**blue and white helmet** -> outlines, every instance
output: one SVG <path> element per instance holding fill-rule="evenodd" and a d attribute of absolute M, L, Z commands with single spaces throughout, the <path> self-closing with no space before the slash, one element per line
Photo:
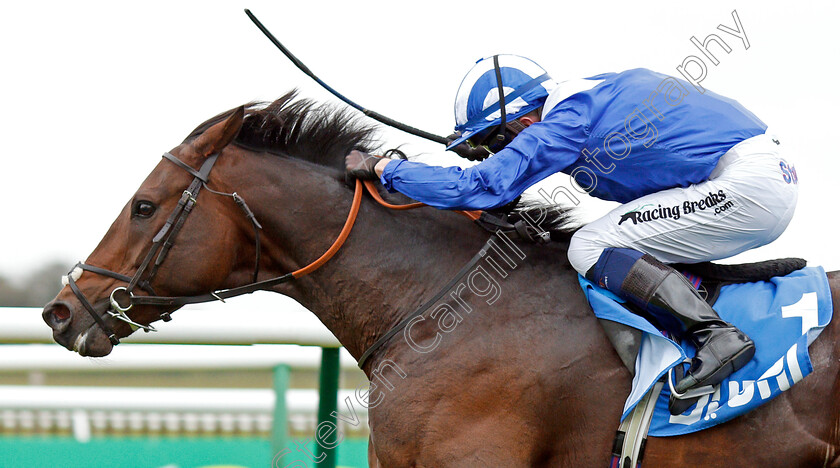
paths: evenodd
<path fill-rule="evenodd" d="M 500 125 L 502 115 L 499 103 L 499 88 L 493 56 L 478 60 L 462 81 L 457 92 L 454 106 L 456 123 L 455 130 L 461 132 L 461 136 L 446 147 L 450 149 L 489 127 Z M 505 98 L 505 110 L 507 121 L 513 120 L 543 105 L 547 96 L 555 88 L 555 83 L 544 69 L 531 60 L 519 55 L 498 55 L 499 70 Z"/>

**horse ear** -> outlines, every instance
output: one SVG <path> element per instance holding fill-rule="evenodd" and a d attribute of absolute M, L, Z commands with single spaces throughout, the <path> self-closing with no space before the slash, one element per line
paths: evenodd
<path fill-rule="evenodd" d="M 230 143 L 231 143 L 238 133 L 242 126 L 244 118 L 244 106 L 240 106 L 239 108 L 235 109 L 229 117 L 222 122 L 214 125 L 199 136 L 192 144 L 195 151 L 200 155 L 205 157 L 216 153 L 220 151 Z"/>

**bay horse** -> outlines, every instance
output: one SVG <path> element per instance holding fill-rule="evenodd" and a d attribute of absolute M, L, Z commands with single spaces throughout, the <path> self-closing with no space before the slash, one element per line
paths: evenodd
<path fill-rule="evenodd" d="M 564 212 L 557 212 L 549 245 L 497 242 L 495 249 L 507 253 L 483 258 L 464 281 L 447 292 L 439 307 L 419 317 L 370 355 L 362 367 L 369 380 L 370 467 L 606 467 L 631 378 L 585 300 L 566 255 L 571 229 L 563 228 Z M 126 310 L 126 285 L 133 296 L 193 296 L 233 288 L 297 271 L 329 249 L 358 194 L 345 183 L 342 157 L 352 149 L 374 151 L 373 130 L 344 111 L 288 95 L 270 104 L 251 104 L 222 113 L 199 126 L 151 172 L 86 261 L 91 269 L 78 271 L 42 313 L 58 343 L 85 356 L 106 356 L 118 340 L 179 308 L 179 302 L 139 303 L 124 313 L 128 322 L 106 313 L 116 290 L 116 305 Z M 430 209 L 394 212 L 363 196 L 352 233 L 335 256 L 315 271 L 269 289 L 293 298 L 317 316 L 356 359 L 440 289 L 485 245 L 490 234 L 452 213 Z M 711 429 L 685 436 L 648 439 L 644 462 L 651 467 L 717 466 L 740 467 L 840 467 L 839 326 L 832 322 L 810 349 L 815 369 L 804 381 L 753 412 Z M 194 202 L 191 216 L 174 220 L 180 226 L 163 255 L 147 253 L 172 215 Z M 840 274 L 828 274 L 836 310 Z M 215 168 L 200 180 L 203 164 L 214 158 Z M 202 194 L 183 193 L 197 182 Z"/>

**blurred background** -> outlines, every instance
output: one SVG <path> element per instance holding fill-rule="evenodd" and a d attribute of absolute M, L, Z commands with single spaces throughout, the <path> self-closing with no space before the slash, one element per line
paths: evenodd
<path fill-rule="evenodd" d="M 834 34 L 840 6 L 832 2 L 709 2 L 678 6 L 671 2 L 401 2 L 151 1 L 142 3 L 34 1 L 4 5 L 0 21 L 2 75 L 0 129 L 2 136 L 0 262 L 0 352 L 0 467 L 81 466 L 193 467 L 218 465 L 267 466 L 279 449 L 312 439 L 317 424 L 322 360 L 326 354 L 330 375 L 338 375 L 339 402 L 366 379 L 343 350 L 338 358 L 330 335 L 310 314 L 288 298 L 259 293 L 229 303 L 179 311 L 158 335 L 138 336 L 105 359 L 85 359 L 51 344 L 38 310 L 60 290 L 59 277 L 91 251 L 164 151 L 176 146 L 197 124 L 220 112 L 252 100 L 273 100 L 294 87 L 305 97 L 334 104 L 338 101 L 298 70 L 247 20 L 242 8 L 249 8 L 284 44 L 326 82 L 364 107 L 433 133 L 449 135 L 454 124 L 452 104 L 460 79 L 477 59 L 497 53 L 515 53 L 535 59 L 558 81 L 641 66 L 679 77 L 676 67 L 691 55 L 706 59 L 689 40 L 717 33 L 731 48 L 730 54 L 711 46 L 720 64 L 707 65 L 706 88 L 739 101 L 783 136 L 800 180 L 800 203 L 790 228 L 774 243 L 725 261 L 734 263 L 797 255 L 829 270 L 840 269 L 840 251 L 835 247 L 838 153 L 830 139 L 836 132 L 840 43 Z M 420 161 L 467 165 L 432 143 L 383 127 L 379 135 L 386 147 L 398 146 Z M 367 413 L 360 412 L 361 424 L 338 423 L 346 437 L 331 459 L 340 466 L 366 466 Z M 265 333 L 259 346 L 217 336 L 223 322 L 221 307 L 242 315 L 244 324 Z M 579 195 L 578 219 L 592 220 L 614 206 Z M 750 46 L 716 28 L 721 24 L 734 29 L 732 11 L 736 9 Z M 568 185 L 568 176 L 558 175 L 540 184 L 547 189 Z M 285 466 L 295 458 L 284 458 L 274 466 Z"/>

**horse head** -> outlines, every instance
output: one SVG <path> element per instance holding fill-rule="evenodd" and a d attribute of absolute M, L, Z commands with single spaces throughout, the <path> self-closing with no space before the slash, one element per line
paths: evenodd
<path fill-rule="evenodd" d="M 359 124 L 350 113 L 303 100 L 294 100 L 294 91 L 267 105 L 252 103 L 220 114 L 199 126 L 180 145 L 169 151 L 145 180 L 85 262 L 77 265 L 64 279 L 65 286 L 43 310 L 43 319 L 52 328 L 55 341 L 86 356 L 106 356 L 120 339 L 139 329 L 153 330 L 152 322 L 170 319 L 170 313 L 184 304 L 218 299 L 217 291 L 241 290 L 267 278 L 284 276 L 305 266 L 328 248 L 331 234 L 315 235 L 340 230 L 347 211 L 330 209 L 354 198 L 344 183 L 343 155 L 355 148 L 367 150 L 373 128 Z M 313 284 L 300 281 L 281 292 L 293 297 Z M 266 286 L 255 289 L 278 289 Z"/>
<path fill-rule="evenodd" d="M 146 305 L 131 305 L 126 289 L 129 284 L 136 283 L 130 294 L 178 296 L 191 295 L 214 290 L 248 276 L 246 270 L 253 269 L 253 260 L 247 265 L 239 242 L 232 243 L 233 248 L 212 248 L 218 244 L 214 239 L 247 237 L 250 226 L 227 197 L 207 194 L 199 201 L 186 191 L 200 189 L 204 181 L 190 185 L 198 179 L 195 174 L 210 158 L 225 160 L 228 146 L 243 126 L 244 106 L 232 111 L 197 136 L 172 149 L 149 175 L 120 213 L 96 248 L 84 263 L 76 266 L 64 281 L 66 285 L 44 309 L 43 318 L 53 330 L 54 339 L 67 348 L 89 356 L 103 356 L 110 352 L 115 341 L 163 317 L 177 307 Z M 226 163 L 220 165 L 208 179 L 208 190 L 213 187 L 220 192 L 229 190 L 221 174 Z M 113 313 L 113 299 L 123 306 L 128 321 L 114 319 L 109 313 Z M 86 311 L 85 301 L 92 310 Z"/>

